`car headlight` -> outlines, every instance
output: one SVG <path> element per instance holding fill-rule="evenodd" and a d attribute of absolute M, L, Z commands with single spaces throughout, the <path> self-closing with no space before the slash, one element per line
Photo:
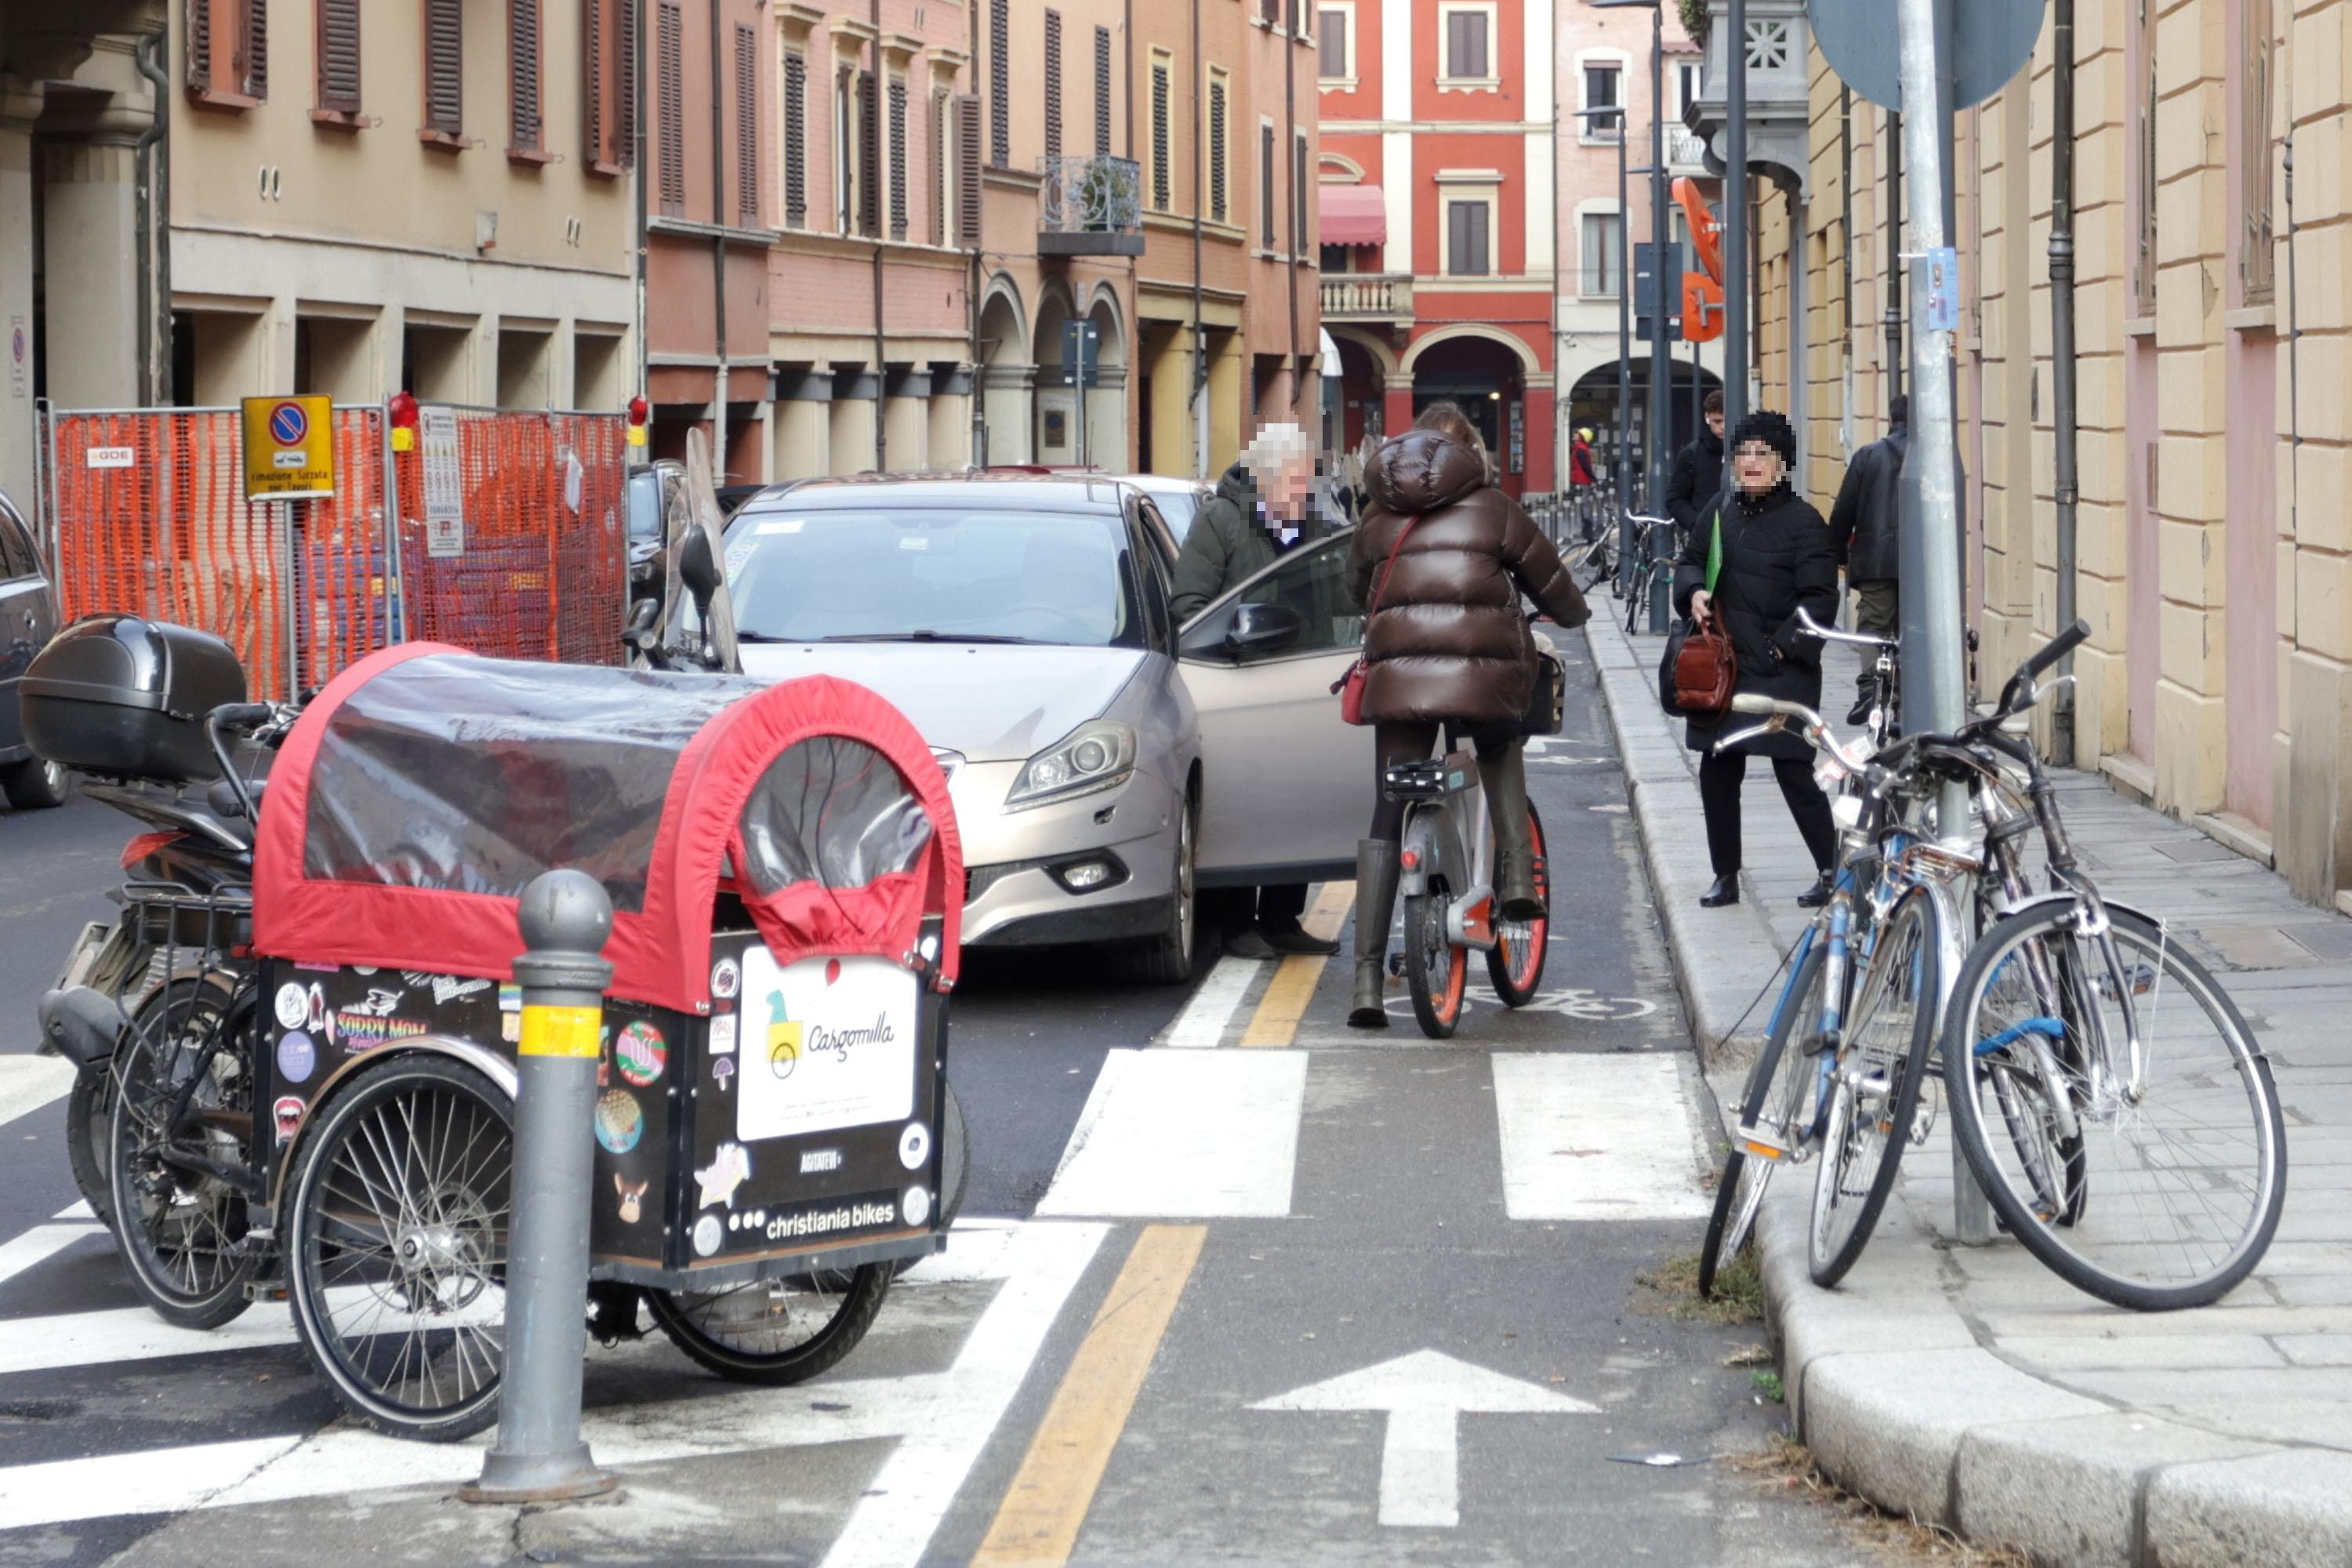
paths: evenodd
<path fill-rule="evenodd" d="M 1082 725 L 1055 745 L 1033 756 L 1021 770 L 1009 791 L 1004 808 L 1010 813 L 1117 787 L 1132 775 L 1137 750 L 1134 729 L 1122 722 L 1099 719 Z"/>

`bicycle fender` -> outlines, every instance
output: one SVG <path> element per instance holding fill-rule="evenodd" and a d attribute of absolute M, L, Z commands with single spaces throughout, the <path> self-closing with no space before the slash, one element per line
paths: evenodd
<path fill-rule="evenodd" d="M 1428 891 L 1428 879 L 1433 871 L 1443 876 L 1457 894 L 1465 889 L 1463 856 L 1449 814 L 1433 807 L 1418 806 L 1409 812 L 1401 840 L 1400 896 L 1422 896 Z M 1402 853 L 1409 851 L 1415 857 L 1411 869 L 1402 866 Z"/>
<path fill-rule="evenodd" d="M 2055 903 L 2073 903 L 2074 894 L 2062 891 L 2038 893 L 2026 899 L 2000 905 L 1998 916 L 2004 919 Z M 2099 901 L 2111 910 L 2117 910 L 2135 916 L 2161 931 L 2167 929 L 2167 921 L 2151 911 L 2122 900 L 2102 897 Z"/>

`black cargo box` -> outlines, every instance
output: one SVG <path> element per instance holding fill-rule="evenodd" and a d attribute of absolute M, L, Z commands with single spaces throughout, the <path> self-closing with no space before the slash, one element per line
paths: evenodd
<path fill-rule="evenodd" d="M 83 618 L 58 634 L 29 665 L 20 685 L 24 737 L 39 756 L 92 773 L 183 784 L 207 782 L 218 776 L 218 767 L 205 735 L 204 719 L 215 707 L 246 701 L 245 676 L 233 650 L 221 638 L 192 628 L 121 614 Z"/>

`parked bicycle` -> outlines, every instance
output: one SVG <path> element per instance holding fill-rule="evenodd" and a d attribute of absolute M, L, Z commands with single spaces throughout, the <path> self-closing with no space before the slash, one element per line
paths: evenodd
<path fill-rule="evenodd" d="M 1628 513 L 1636 527 L 1634 566 L 1622 592 L 1627 603 L 1625 628 L 1630 636 L 1641 630 L 1654 598 L 1670 588 L 1680 548 L 1675 522 L 1670 518 Z"/>

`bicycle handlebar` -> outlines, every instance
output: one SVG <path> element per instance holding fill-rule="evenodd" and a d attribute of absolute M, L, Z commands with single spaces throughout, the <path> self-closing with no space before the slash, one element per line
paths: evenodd
<path fill-rule="evenodd" d="M 1895 640 L 1880 638 L 1864 634 L 1847 632 L 1835 627 L 1823 626 L 1815 620 L 1809 610 L 1800 606 L 1797 617 L 1801 627 L 1810 634 L 1826 641 L 1885 650 L 1899 649 L 1899 643 Z"/>

